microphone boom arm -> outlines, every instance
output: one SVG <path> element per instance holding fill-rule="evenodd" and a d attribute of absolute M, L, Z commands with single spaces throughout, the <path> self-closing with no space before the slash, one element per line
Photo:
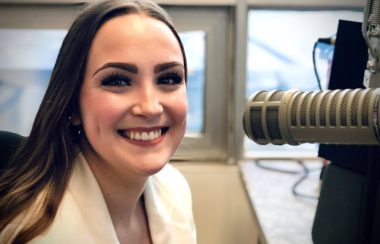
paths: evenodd
<path fill-rule="evenodd" d="M 368 56 L 367 67 L 365 71 L 364 76 L 363 85 L 368 88 L 375 88 L 380 87 L 380 64 L 379 60 L 380 56 L 380 0 L 368 0 L 364 12 L 362 27 L 362 33 L 368 47 Z"/>

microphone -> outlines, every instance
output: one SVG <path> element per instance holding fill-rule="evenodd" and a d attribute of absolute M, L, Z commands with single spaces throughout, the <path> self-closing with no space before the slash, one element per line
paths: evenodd
<path fill-rule="evenodd" d="M 297 90 L 293 90 L 283 91 L 279 90 L 267 91 L 259 91 L 253 94 L 248 100 L 243 117 L 243 125 L 245 133 L 250 139 L 259 144 L 272 144 L 281 145 L 285 144 L 296 145 L 303 143 L 338 144 L 357 145 L 375 145 L 380 144 L 379 117 L 379 100 L 380 88 L 373 89 L 369 88 L 367 89 L 360 89 L 332 90 L 312 92 L 304 92 Z"/>

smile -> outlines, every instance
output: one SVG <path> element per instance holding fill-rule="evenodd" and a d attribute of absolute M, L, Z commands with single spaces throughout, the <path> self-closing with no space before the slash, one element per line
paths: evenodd
<path fill-rule="evenodd" d="M 153 129 L 135 129 L 123 130 L 119 130 L 118 133 L 125 138 L 126 138 L 133 141 L 148 142 L 153 141 L 157 141 L 161 136 L 167 132 L 169 128 L 168 127 L 158 128 L 157 127 Z"/>
<path fill-rule="evenodd" d="M 150 131 L 149 132 L 133 131 L 125 131 L 124 136 L 132 140 L 137 140 L 148 141 L 156 139 L 161 136 L 162 132 L 161 128 L 156 130 Z"/>

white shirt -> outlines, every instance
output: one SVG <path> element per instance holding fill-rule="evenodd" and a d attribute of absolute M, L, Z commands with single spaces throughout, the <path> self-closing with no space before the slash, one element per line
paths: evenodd
<path fill-rule="evenodd" d="M 34 244 L 83 243 L 89 244 L 96 243 L 112 244 L 119 243 L 106 204 L 99 186 L 91 170 L 88 165 L 84 156 L 80 153 L 75 163 L 74 171 L 55 218 L 51 226 L 40 235 L 33 239 L 30 243 Z M 154 175 L 149 177 L 146 186 L 144 193 L 145 204 L 151 237 L 154 244 L 189 244 L 196 243 L 196 232 L 192 214 L 191 193 L 185 178 L 172 166 L 166 165 L 161 171 Z"/>

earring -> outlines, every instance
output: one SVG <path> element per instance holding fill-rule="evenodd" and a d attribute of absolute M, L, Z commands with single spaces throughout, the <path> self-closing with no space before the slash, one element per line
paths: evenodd
<path fill-rule="evenodd" d="M 68 127 L 71 125 L 72 116 L 68 116 L 67 128 Z"/>
<path fill-rule="evenodd" d="M 69 119 L 67 119 L 68 123 L 67 121 L 67 126 L 71 132 L 71 136 L 72 134 L 75 138 L 76 137 L 81 135 L 81 126 L 79 125 L 77 126 L 72 124 L 72 119 L 73 117 L 71 116 L 66 117 Z"/>

